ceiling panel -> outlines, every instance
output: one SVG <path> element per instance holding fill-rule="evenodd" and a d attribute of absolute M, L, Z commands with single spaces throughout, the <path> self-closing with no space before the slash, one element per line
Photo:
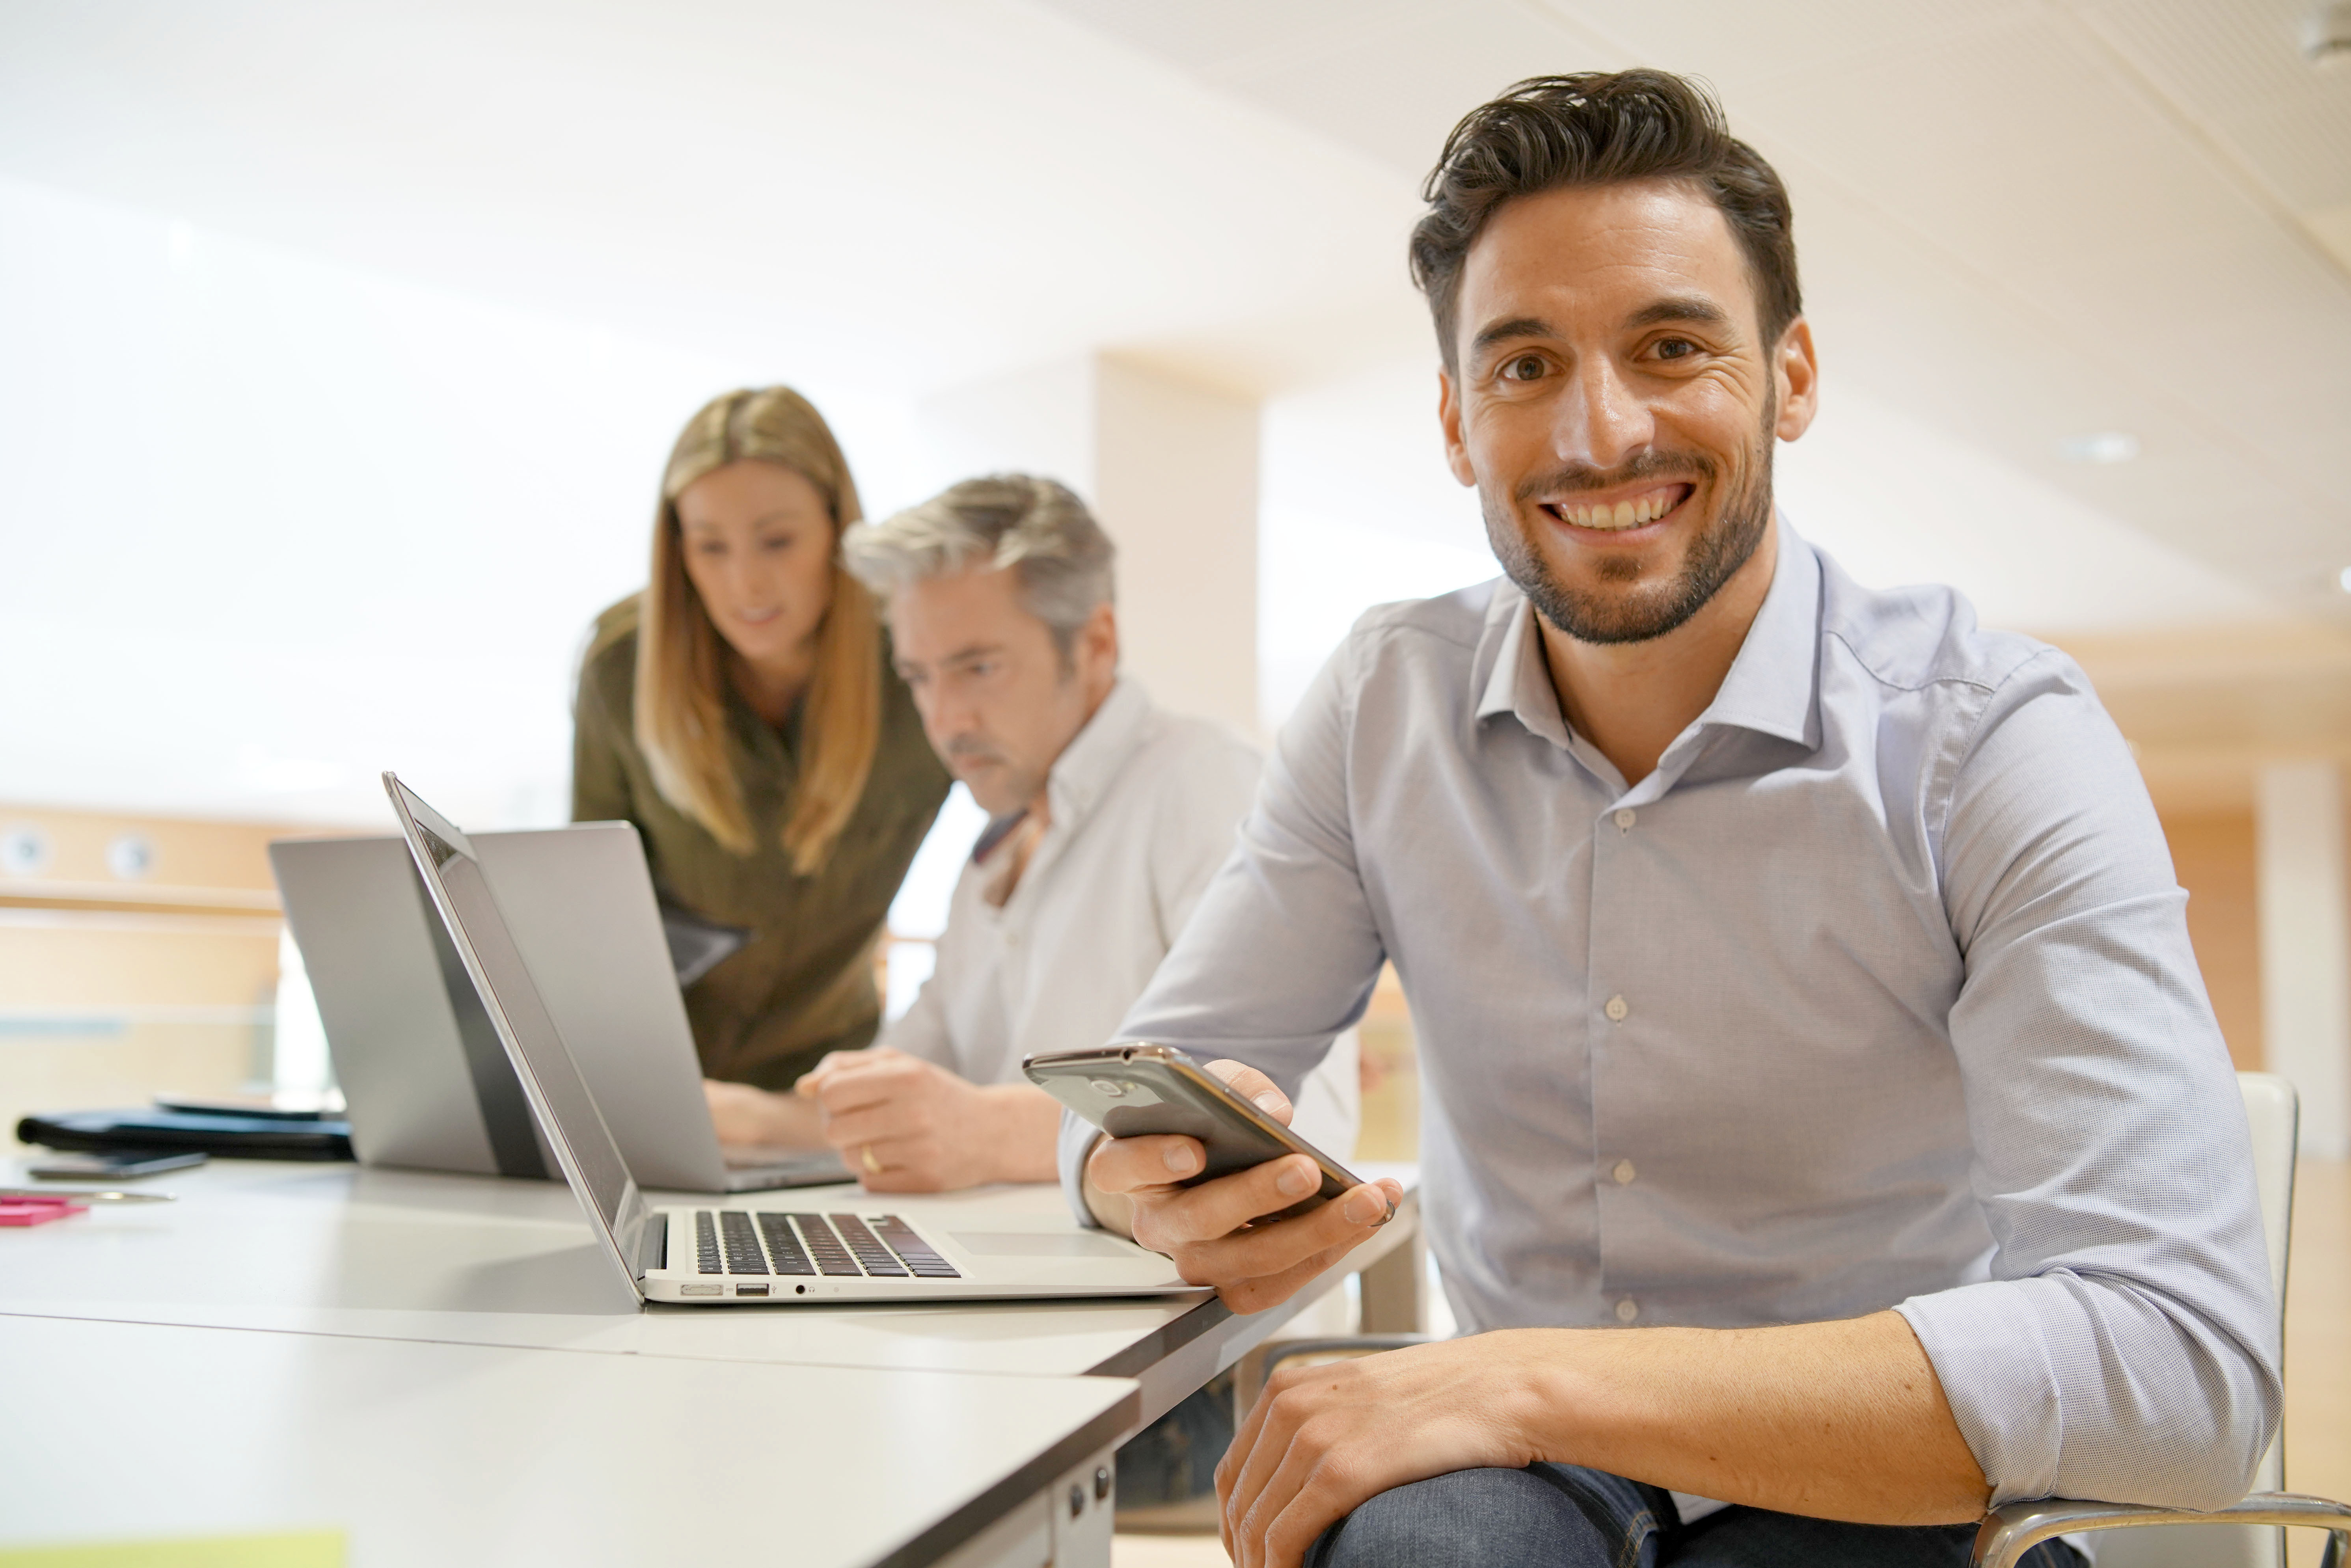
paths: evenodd
<path fill-rule="evenodd" d="M 1574 22 L 1510 0 L 1462 0 L 1443 7 L 1415 0 L 1349 5 L 1333 0 L 1292 0 L 1287 4 L 1171 5 L 1151 0 L 1050 0 L 1055 8 L 1176 60 L 1206 80 L 1250 101 L 1278 106 L 1283 116 L 1372 154 L 1416 182 L 1430 166 L 1446 135 L 1465 111 L 1515 81 L 1534 75 L 1620 67 L 1632 61 Z"/>
<path fill-rule="evenodd" d="M 1954 308 L 1952 281 L 1881 254 L 1846 280 L 1880 302 L 1874 342 L 1937 350 L 1877 367 L 1879 385 L 1907 402 L 1939 406 L 1939 416 L 2077 494 L 2265 589 L 2331 609 L 2351 512 L 2328 484 L 2346 407 L 2341 367 L 2351 362 L 2351 319 L 2336 280 L 2198 140 L 2065 29 L 2008 15 L 1914 50 L 1884 46 L 1834 70 L 1808 66 L 1762 83 L 1741 99 L 1773 148 L 1795 146 L 1823 182 L 1950 263 L 1978 301 Z M 2066 436 L 2116 428 L 2140 440 L 2141 461 L 2105 469 L 2059 463 L 2054 450 Z M 1818 199 L 1807 200 L 1807 255 L 1867 254 L 1866 224 L 1849 223 L 1823 247 Z M 1848 128 L 1859 119 L 1906 131 L 1858 147 Z M 2259 528 L 2264 548 L 2249 553 L 2238 529 L 2215 530 L 2222 514 Z M 1952 342 L 1955 313 L 1974 341 Z"/>
<path fill-rule="evenodd" d="M 1834 68 L 1888 47 L 1932 47 L 1947 38 L 1968 35 L 1991 21 L 2036 11 L 2039 0 L 1987 0 L 1959 6 L 1939 0 L 1802 0 L 1802 5 L 1757 5 L 1749 0 L 1531 0 L 1531 4 L 1597 37 L 1611 39 L 1633 62 L 1703 77 L 1722 87 L 1805 68 Z"/>
<path fill-rule="evenodd" d="M 2070 7 L 2101 40 L 2137 70 L 2182 120 L 2214 138 L 2292 209 L 2307 212 L 2351 202 L 2351 72 L 2314 70 L 2301 54 L 2302 32 L 2314 6 L 2309 0 L 2068 0 Z"/>

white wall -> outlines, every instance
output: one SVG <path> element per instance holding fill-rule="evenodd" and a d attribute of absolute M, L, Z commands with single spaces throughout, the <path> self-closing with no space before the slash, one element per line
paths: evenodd
<path fill-rule="evenodd" d="M 1474 492 L 1458 485 L 1444 464 L 1436 412 L 1436 372 L 1431 361 L 1403 361 L 1272 399 L 1263 410 L 1259 535 L 1259 708 L 1267 733 L 1276 730 L 1357 616 L 1374 604 L 1440 594 L 1497 575 Z"/>
<path fill-rule="evenodd" d="M 733 385 L 792 377 L 789 364 L 735 362 L 419 287 L 0 179 L 0 800 L 179 813 L 365 822 L 386 820 L 377 771 L 397 767 L 459 820 L 486 825 L 560 821 L 567 804 L 571 666 L 591 616 L 641 582 L 658 470 L 677 428 L 703 400 Z M 803 382 L 838 427 L 872 507 L 903 505 L 919 492 L 905 402 Z"/>

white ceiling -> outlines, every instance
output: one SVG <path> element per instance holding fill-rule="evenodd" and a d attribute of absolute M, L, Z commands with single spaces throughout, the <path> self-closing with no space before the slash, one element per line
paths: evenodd
<path fill-rule="evenodd" d="M 1011 364 L 1267 320 L 1344 313 L 1409 298 L 1389 255 L 1409 193 L 1366 162 L 1225 98 L 1092 30 L 1015 0 L 935 0 L 864 7 L 774 0 L 519 0 L 311 5 L 300 0 L 20 0 L 0 9 L 0 171 L 386 272 L 732 354 L 752 340 L 795 361 L 910 392 L 948 385 Z"/>

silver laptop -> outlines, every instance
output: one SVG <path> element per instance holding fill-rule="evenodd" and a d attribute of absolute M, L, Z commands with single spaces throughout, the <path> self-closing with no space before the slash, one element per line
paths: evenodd
<path fill-rule="evenodd" d="M 966 1233 L 919 1225 L 887 1210 L 886 1200 L 854 1192 L 790 1210 L 740 1207 L 656 1207 L 647 1205 L 513 933 L 469 839 L 386 773 L 383 779 L 427 891 L 557 1158 L 613 1261 L 643 1299 L 699 1304 L 1142 1295 L 1192 1291 L 1170 1260 L 1113 1236 L 1078 1228 L 1041 1233 Z"/>
<path fill-rule="evenodd" d="M 365 1164 L 551 1179 L 559 1173 L 515 1073 L 399 836 L 277 841 L 268 851 L 290 930 L 300 949 L 350 1113 L 356 1155 Z M 601 1104 L 631 1168 L 653 1188 L 723 1192 L 844 1182 L 850 1175 L 832 1153 L 722 1150 L 713 1129 L 669 941 L 635 829 L 622 822 L 548 830 L 481 834 L 471 841 L 544 998 Z"/>

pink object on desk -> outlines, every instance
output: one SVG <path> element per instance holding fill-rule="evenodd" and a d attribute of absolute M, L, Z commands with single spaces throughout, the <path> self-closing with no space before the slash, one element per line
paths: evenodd
<path fill-rule="evenodd" d="M 0 1227 L 31 1227 L 86 1211 L 89 1205 L 60 1197 L 14 1198 L 0 1200 Z"/>

